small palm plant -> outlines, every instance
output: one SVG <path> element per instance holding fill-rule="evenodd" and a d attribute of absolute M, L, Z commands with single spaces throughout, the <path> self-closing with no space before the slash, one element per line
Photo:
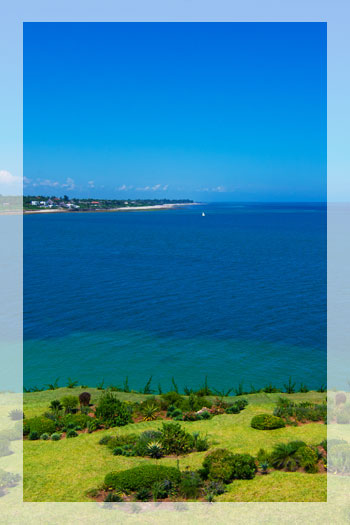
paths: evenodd
<path fill-rule="evenodd" d="M 158 406 L 156 404 L 152 403 L 147 403 L 141 408 L 141 412 L 143 416 L 143 420 L 146 421 L 152 421 L 156 419 L 157 419 Z"/>
<path fill-rule="evenodd" d="M 52 400 L 49 407 L 53 414 L 55 418 L 58 418 L 59 415 L 61 410 L 64 408 L 59 400 Z"/>
<path fill-rule="evenodd" d="M 162 457 L 164 455 L 163 448 L 160 442 L 156 441 L 151 441 L 147 446 L 147 451 L 148 455 L 152 458 L 158 459 Z"/>

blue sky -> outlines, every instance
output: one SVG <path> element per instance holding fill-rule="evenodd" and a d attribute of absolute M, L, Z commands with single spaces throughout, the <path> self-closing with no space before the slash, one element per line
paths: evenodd
<path fill-rule="evenodd" d="M 310 23 L 115 23 L 105 24 L 25 23 L 24 31 L 24 193 L 125 198 L 190 198 L 203 201 L 319 201 L 326 199 L 326 24 Z"/>

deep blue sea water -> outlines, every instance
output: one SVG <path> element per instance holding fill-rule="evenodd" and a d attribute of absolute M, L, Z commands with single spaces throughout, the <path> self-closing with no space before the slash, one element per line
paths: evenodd
<path fill-rule="evenodd" d="M 26 387 L 41 386 L 60 378 L 59 385 L 65 385 L 68 376 L 92 387 L 104 379 L 105 385 L 121 384 L 127 375 L 131 388 L 141 388 L 152 374 L 152 386 L 168 388 L 173 375 L 180 388 L 186 385 L 199 388 L 207 374 L 209 384 L 217 388 L 237 386 L 242 380 L 245 387 L 261 387 L 270 382 L 282 386 L 290 377 L 315 389 L 326 381 L 326 206 L 318 204 L 204 204 L 174 210 L 119 213 L 80 213 L 24 215 L 24 383 Z"/>

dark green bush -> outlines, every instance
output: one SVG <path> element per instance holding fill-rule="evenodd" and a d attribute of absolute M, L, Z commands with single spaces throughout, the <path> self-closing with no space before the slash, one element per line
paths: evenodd
<path fill-rule="evenodd" d="M 101 428 L 101 421 L 97 418 L 92 418 L 88 421 L 87 425 L 88 433 L 91 433 Z"/>
<path fill-rule="evenodd" d="M 254 478 L 257 469 L 254 458 L 248 454 L 234 454 L 230 460 L 230 464 L 232 467 L 232 479 L 250 479 Z"/>
<path fill-rule="evenodd" d="M 215 481 L 219 481 L 227 483 L 232 479 L 232 467 L 231 462 L 233 454 L 225 449 L 217 449 L 212 452 L 206 455 L 202 465 L 201 474 L 204 479 L 210 478 L 208 479 Z"/>
<path fill-rule="evenodd" d="M 307 445 L 302 441 L 293 441 L 286 444 L 282 443 L 276 444 L 269 458 L 269 462 L 274 468 L 279 469 L 285 469 L 289 471 L 294 471 L 298 469 L 299 464 L 295 456 L 298 449 Z"/>
<path fill-rule="evenodd" d="M 295 458 L 299 466 L 305 469 L 305 471 L 310 473 L 314 473 L 318 471 L 317 467 L 317 463 L 318 459 L 316 452 L 311 448 L 307 446 L 302 446 L 298 448 L 295 454 Z"/>
<path fill-rule="evenodd" d="M 76 428 L 74 427 L 79 426 L 83 429 L 85 429 L 91 420 L 95 419 L 83 414 L 68 414 L 62 419 L 62 423 L 65 427 L 70 428 Z"/>
<path fill-rule="evenodd" d="M 43 433 L 47 433 L 50 435 L 55 432 L 56 428 L 55 422 L 42 416 L 38 416 L 30 419 L 25 420 L 25 427 L 29 426 L 29 432 L 31 433 L 36 432 L 40 437 Z"/>
<path fill-rule="evenodd" d="M 199 415 L 199 419 L 206 420 L 211 419 L 211 415 L 208 411 L 204 411 Z"/>
<path fill-rule="evenodd" d="M 183 397 L 178 393 L 174 391 L 169 392 L 161 395 L 162 403 L 162 408 L 167 409 L 171 406 L 173 406 L 177 408 L 182 408 L 183 401 Z"/>
<path fill-rule="evenodd" d="M 108 503 L 115 502 L 123 502 L 123 499 L 119 494 L 115 493 L 110 493 L 105 497 L 104 502 Z"/>
<path fill-rule="evenodd" d="M 176 409 L 171 413 L 171 417 L 175 419 L 176 418 L 180 416 L 182 419 L 183 415 L 183 414 L 181 410 L 180 409 Z"/>
<path fill-rule="evenodd" d="M 181 481 L 179 487 L 180 494 L 186 499 L 196 499 L 198 496 L 202 482 L 200 475 L 196 472 L 191 471 L 187 472 L 183 472 L 181 476 Z"/>
<path fill-rule="evenodd" d="M 106 475 L 104 482 L 105 487 L 108 489 L 118 489 L 124 492 L 137 491 L 143 488 L 151 489 L 154 483 L 168 480 L 177 486 L 180 482 L 181 478 L 181 473 L 177 468 L 160 465 L 148 465 L 147 464 L 136 467 L 120 472 L 112 472 Z"/>
<path fill-rule="evenodd" d="M 41 440 L 49 440 L 50 438 L 49 434 L 45 433 L 43 433 L 40 437 Z"/>
<path fill-rule="evenodd" d="M 186 421 L 194 421 L 198 420 L 198 414 L 197 416 L 196 412 L 186 412 L 183 417 L 183 420 Z"/>
<path fill-rule="evenodd" d="M 270 430 L 285 427 L 285 423 L 282 418 L 268 414 L 260 414 L 253 417 L 251 421 L 251 427 L 256 429 L 263 430 Z"/>
<path fill-rule="evenodd" d="M 107 436 L 103 436 L 99 441 L 99 444 L 102 445 L 107 445 L 108 443 L 112 438 L 113 437 L 109 435 L 105 435 Z"/>
<path fill-rule="evenodd" d="M 229 414 L 236 414 L 240 412 L 241 411 L 237 404 L 233 404 L 226 408 L 226 413 Z"/>
<path fill-rule="evenodd" d="M 29 433 L 28 439 L 31 440 L 38 440 L 39 438 L 39 433 L 35 431 L 33 431 Z"/>
<path fill-rule="evenodd" d="M 135 501 L 149 501 L 151 497 L 151 493 L 149 489 L 144 487 L 138 490 L 135 496 Z"/>
<path fill-rule="evenodd" d="M 163 423 L 162 430 L 161 443 L 166 454 L 174 454 L 178 455 L 186 453 L 193 449 L 194 444 L 192 436 L 183 429 L 179 423 Z"/>
<path fill-rule="evenodd" d="M 114 448 L 119 447 L 126 445 L 134 445 L 138 442 L 139 438 L 140 437 L 136 434 L 124 434 L 126 435 L 121 435 L 113 437 L 110 438 L 107 443 L 107 447 L 113 450 Z"/>
<path fill-rule="evenodd" d="M 78 398 L 77 396 L 69 395 L 63 397 L 60 401 L 65 410 L 66 413 L 72 413 L 77 408 L 79 403 Z"/>
<path fill-rule="evenodd" d="M 53 441 L 57 441 L 61 439 L 61 434 L 57 433 L 53 433 L 51 436 L 51 440 Z"/>
<path fill-rule="evenodd" d="M 66 435 L 67 438 L 73 438 L 78 436 L 78 434 L 75 430 L 71 429 L 73 430 L 69 430 Z"/>
<path fill-rule="evenodd" d="M 111 427 L 114 426 L 123 426 L 128 424 L 132 422 L 132 417 L 131 415 L 132 411 L 126 403 L 122 402 L 117 398 L 113 392 L 106 391 L 100 396 L 96 410 L 96 417 L 100 419 L 104 424 Z"/>

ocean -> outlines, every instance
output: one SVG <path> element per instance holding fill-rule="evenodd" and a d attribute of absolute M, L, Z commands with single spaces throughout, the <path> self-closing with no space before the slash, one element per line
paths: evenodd
<path fill-rule="evenodd" d="M 169 210 L 111 213 L 68 213 L 24 215 L 24 384 L 26 388 L 41 387 L 59 378 L 59 386 L 65 385 L 68 377 L 85 385 L 121 385 L 127 376 L 131 388 L 142 389 L 151 375 L 154 391 L 170 389 L 172 376 L 181 391 L 183 387 L 199 388 L 207 377 L 209 386 L 218 389 L 234 388 L 243 382 L 243 389 L 260 388 L 270 383 L 281 387 L 291 377 L 297 384 L 306 383 L 309 388 L 318 388 L 326 380 L 326 206 L 322 204 L 258 204 L 216 203 Z"/>

